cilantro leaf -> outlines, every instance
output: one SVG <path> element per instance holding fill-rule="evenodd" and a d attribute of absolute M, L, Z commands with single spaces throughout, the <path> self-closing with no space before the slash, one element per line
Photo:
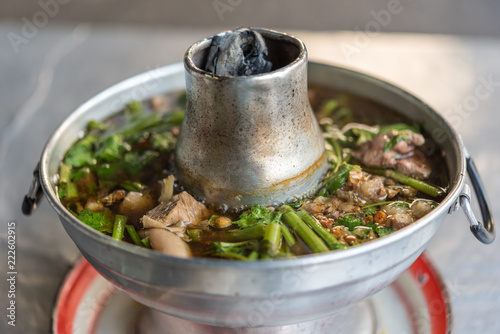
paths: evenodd
<path fill-rule="evenodd" d="M 114 217 L 111 211 L 98 212 L 94 212 L 89 209 L 83 209 L 79 214 L 77 218 L 89 226 L 100 232 L 107 233 L 112 233 L 113 231 Z"/>
<path fill-rule="evenodd" d="M 366 225 L 366 226 L 371 227 L 378 236 L 381 237 L 385 236 L 395 231 L 395 229 L 382 227 L 377 226 L 375 223 L 371 222 L 367 224 Z"/>
<path fill-rule="evenodd" d="M 124 111 L 125 117 L 128 121 L 135 119 L 141 115 L 142 113 L 142 105 L 141 101 L 133 101 L 129 103 L 126 106 Z"/>
<path fill-rule="evenodd" d="M 259 246 L 260 248 L 259 242 L 255 240 L 246 241 L 233 243 L 227 242 L 214 242 L 210 243 L 209 248 L 209 254 L 216 256 L 221 257 L 240 260 L 255 260 L 258 256 Z M 250 255 L 254 255 L 253 257 Z"/>
<path fill-rule="evenodd" d="M 358 226 L 362 226 L 363 224 L 363 222 L 359 219 L 353 216 L 344 216 L 337 219 L 337 225 L 341 225 L 347 227 L 351 232 L 355 230 L 353 229 Z"/>
<path fill-rule="evenodd" d="M 275 223 L 281 224 L 281 217 L 283 213 L 279 210 L 271 211 L 264 207 L 258 205 L 251 207 L 249 211 L 242 214 L 239 220 L 232 222 L 237 225 L 241 228 L 246 228 L 260 223 L 264 224 Z"/>
<path fill-rule="evenodd" d="M 136 152 L 128 152 L 124 155 L 123 162 L 121 166 L 129 172 L 131 176 L 135 176 L 138 173 L 149 163 L 153 160 L 158 157 L 158 153 L 154 151 L 147 150 L 140 154 Z"/>
<path fill-rule="evenodd" d="M 122 159 L 123 154 L 128 150 L 123 140 L 123 136 L 116 134 L 112 134 L 105 138 L 100 144 L 95 154 L 97 158 L 109 162 L 116 161 Z"/>
<path fill-rule="evenodd" d="M 328 196 L 333 194 L 341 187 L 347 182 L 349 175 L 350 171 L 358 167 L 356 166 L 347 164 L 343 164 L 336 173 L 334 173 L 329 177 L 324 186 L 318 193 L 321 196 Z"/>
<path fill-rule="evenodd" d="M 93 143 L 99 138 L 95 135 L 88 135 L 77 141 L 70 149 L 69 149 L 65 155 L 64 159 L 64 163 L 71 166 L 75 167 L 90 166 L 95 165 L 96 161 L 93 151 Z"/>
<path fill-rule="evenodd" d="M 155 150 L 164 151 L 175 148 L 174 147 L 176 142 L 176 138 L 169 132 L 166 132 L 162 133 L 154 133 L 152 136 L 152 145 Z"/>

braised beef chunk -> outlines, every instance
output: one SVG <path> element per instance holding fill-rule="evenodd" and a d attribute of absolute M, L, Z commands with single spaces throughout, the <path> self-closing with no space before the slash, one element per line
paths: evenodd
<path fill-rule="evenodd" d="M 420 134 L 407 130 L 398 131 L 393 130 L 388 132 L 379 134 L 372 139 L 364 143 L 353 153 L 353 157 L 359 160 L 365 165 L 369 167 L 386 168 L 392 168 L 403 174 L 411 176 L 420 179 L 425 179 L 430 175 L 431 171 L 430 163 L 427 158 L 417 147 L 423 145 L 425 141 L 424 137 Z"/>
<path fill-rule="evenodd" d="M 198 224 L 209 215 L 208 210 L 204 204 L 197 201 L 189 194 L 185 191 L 172 197 L 170 201 L 161 203 L 156 207 L 148 212 L 142 219 L 143 224 L 145 228 L 152 227 L 168 226 L 175 225 L 179 223 L 183 223 L 183 225 L 196 225 Z"/>

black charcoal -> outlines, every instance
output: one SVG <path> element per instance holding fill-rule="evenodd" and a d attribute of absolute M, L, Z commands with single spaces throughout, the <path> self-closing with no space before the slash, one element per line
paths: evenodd
<path fill-rule="evenodd" d="M 240 28 L 222 35 L 216 35 L 213 37 L 205 68 L 206 71 L 214 74 L 226 76 L 246 76 L 264 73 L 271 71 L 272 63 L 265 58 L 268 56 L 268 50 L 263 37 L 256 31 L 249 28 Z"/>

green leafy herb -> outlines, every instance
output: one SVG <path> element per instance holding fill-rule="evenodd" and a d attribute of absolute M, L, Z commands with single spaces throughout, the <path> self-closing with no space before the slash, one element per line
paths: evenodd
<path fill-rule="evenodd" d="M 326 182 L 323 188 L 321 188 L 318 194 L 321 196 L 328 196 L 332 195 L 341 187 L 347 182 L 349 175 L 350 171 L 354 169 L 359 167 L 347 164 L 343 164 L 339 169 L 339 170 L 331 175 Z"/>
<path fill-rule="evenodd" d="M 352 119 L 352 114 L 350 110 L 346 107 L 342 107 L 337 111 L 335 112 L 331 118 L 334 123 L 343 124 L 345 124 L 351 121 Z"/>
<path fill-rule="evenodd" d="M 93 120 L 90 120 L 87 126 L 87 130 L 88 132 L 92 131 L 96 131 L 100 132 L 105 131 L 108 127 L 105 123 Z"/>
<path fill-rule="evenodd" d="M 354 147 L 358 147 L 360 146 L 364 143 L 372 139 L 378 133 L 370 130 L 356 127 L 353 127 L 343 133 L 346 136 L 347 144 L 350 144 L 356 146 Z"/>
<path fill-rule="evenodd" d="M 105 233 L 113 233 L 114 219 L 113 215 L 111 211 L 95 212 L 89 209 L 83 209 L 79 214 L 77 218 L 89 226 L 93 228 L 98 231 Z"/>
<path fill-rule="evenodd" d="M 65 197 L 67 192 L 67 186 L 66 184 L 62 184 L 61 187 L 60 185 L 57 191 L 58 193 L 58 197 L 61 199 Z"/>
<path fill-rule="evenodd" d="M 105 163 L 97 165 L 95 171 L 97 175 L 97 177 L 101 180 L 116 180 L 118 177 L 118 173 L 119 165 L 120 164 L 116 163 L 111 164 Z"/>
<path fill-rule="evenodd" d="M 176 143 L 176 138 L 169 132 L 165 132 L 161 133 L 154 133 L 152 136 L 152 144 L 153 148 L 160 151 L 164 151 L 169 150 L 174 148 Z"/>
<path fill-rule="evenodd" d="M 97 162 L 93 153 L 93 143 L 99 138 L 95 135 L 87 135 L 75 143 L 67 152 L 64 159 L 64 163 L 74 167 L 91 166 Z"/>
<path fill-rule="evenodd" d="M 348 216 L 345 216 L 338 218 L 337 223 L 337 225 L 341 225 L 347 227 L 351 232 L 355 230 L 353 229 L 358 226 L 362 226 L 364 225 L 362 221 L 356 217 L 347 215 Z"/>
<path fill-rule="evenodd" d="M 340 104 L 338 100 L 336 99 L 333 99 L 326 101 L 323 106 L 319 113 L 320 116 L 323 117 L 329 117 L 333 112 L 339 108 Z"/>
<path fill-rule="evenodd" d="M 158 125 L 162 122 L 161 115 L 157 113 L 152 113 L 154 114 L 142 115 L 136 118 L 130 122 L 126 123 L 122 128 L 115 132 L 115 134 L 119 134 L 125 137 L 134 135 L 140 132 Z"/>
<path fill-rule="evenodd" d="M 246 241 L 233 243 L 229 242 L 214 242 L 210 243 L 209 248 L 209 254 L 215 256 L 227 258 L 232 259 L 243 260 L 247 261 L 256 259 L 255 257 L 251 257 L 252 253 L 258 252 L 259 248 L 259 242 L 255 240 Z"/>
<path fill-rule="evenodd" d="M 420 125 L 415 122 L 411 125 L 410 125 L 403 123 L 396 123 L 383 126 L 381 126 L 378 133 L 380 134 L 388 132 L 394 130 L 398 131 L 409 130 L 415 133 L 420 133 Z"/>
<path fill-rule="evenodd" d="M 123 136 L 118 134 L 113 134 L 106 137 L 100 145 L 95 154 L 98 159 L 109 162 L 117 161 L 121 159 L 123 155 L 128 149 L 123 140 Z"/>
<path fill-rule="evenodd" d="M 258 224 L 262 224 L 266 225 L 270 223 L 281 223 L 281 218 L 282 212 L 279 210 L 271 211 L 264 207 L 258 205 L 250 208 L 249 212 L 246 212 L 241 215 L 239 220 L 232 222 L 237 225 L 241 228 L 246 228 Z"/>
<path fill-rule="evenodd" d="M 128 103 L 124 111 L 125 116 L 128 121 L 136 119 L 137 117 L 141 116 L 142 112 L 142 103 L 139 101 L 133 101 L 129 103 Z"/>
<path fill-rule="evenodd" d="M 73 170 L 70 175 L 71 180 L 75 181 L 75 182 L 85 178 L 89 176 L 90 171 L 88 168 L 84 167 L 85 168 L 78 168 Z"/>
<path fill-rule="evenodd" d="M 375 223 L 371 222 L 365 225 L 368 227 L 371 227 L 376 234 L 380 237 L 386 236 L 387 235 L 395 231 L 395 229 L 382 227 L 377 226 Z"/>
<path fill-rule="evenodd" d="M 119 186 L 128 191 L 131 191 L 138 192 L 143 190 L 147 187 L 141 183 L 137 181 L 135 181 L 127 180 L 120 183 L 119 182 Z"/>
<path fill-rule="evenodd" d="M 166 124 L 172 126 L 180 126 L 183 120 L 185 113 L 185 112 L 186 111 L 178 109 L 180 110 L 176 110 L 173 112 L 168 114 L 168 115 L 165 121 Z"/>
<path fill-rule="evenodd" d="M 121 166 L 129 172 L 131 176 L 135 176 L 138 173 L 149 163 L 158 157 L 158 153 L 154 151 L 147 150 L 140 154 L 136 152 L 128 152 L 124 155 L 123 162 Z"/>

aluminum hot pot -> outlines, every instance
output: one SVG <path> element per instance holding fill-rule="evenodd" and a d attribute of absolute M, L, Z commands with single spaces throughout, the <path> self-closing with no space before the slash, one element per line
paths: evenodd
<path fill-rule="evenodd" d="M 321 254 L 269 261 L 241 262 L 204 258 L 177 258 L 115 240 L 92 229 L 79 221 L 60 204 L 56 190 L 56 183 L 59 164 L 64 154 L 90 119 L 105 119 L 133 100 L 150 98 L 156 95 L 185 88 L 184 64 L 178 63 L 153 70 L 128 79 L 104 91 L 83 104 L 65 120 L 48 141 L 43 151 L 34 182 L 27 199 L 31 205 L 36 197 L 38 185 L 42 187 L 45 196 L 58 214 L 62 224 L 85 258 L 96 268 L 99 273 L 132 298 L 145 305 L 170 315 L 203 324 L 227 327 L 251 327 L 274 326 L 303 322 L 324 317 L 366 298 L 390 284 L 413 263 L 422 252 L 445 218 L 462 206 L 469 220 L 471 230 L 481 242 L 490 243 L 494 238 L 494 225 L 476 169 L 459 136 L 441 116 L 421 100 L 394 85 L 365 74 L 339 67 L 316 63 L 308 63 L 308 83 L 330 87 L 371 99 L 396 110 L 411 120 L 422 123 L 425 132 L 431 136 L 443 153 L 443 161 L 448 167 L 450 183 L 448 194 L 433 211 L 411 225 L 378 240 L 347 249 Z M 480 204 L 483 223 L 478 222 L 471 210 L 471 189 L 464 179 L 467 172 Z"/>

